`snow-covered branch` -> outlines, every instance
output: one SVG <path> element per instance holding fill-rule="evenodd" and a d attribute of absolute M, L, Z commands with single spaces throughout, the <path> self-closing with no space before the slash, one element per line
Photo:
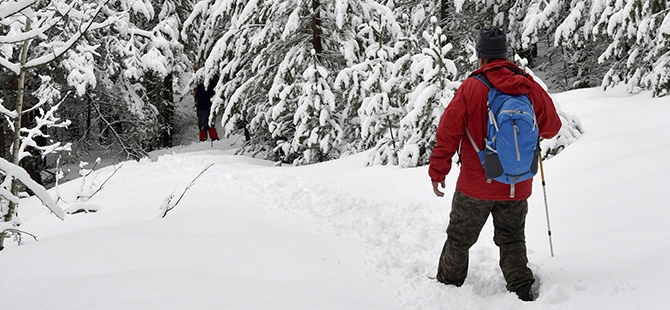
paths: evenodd
<path fill-rule="evenodd" d="M 0 174 L 4 174 L 5 178 L 1 185 L 2 191 L 0 191 L 0 195 L 13 202 L 18 203 L 19 201 L 19 196 L 13 195 L 9 189 L 11 186 L 12 180 L 18 180 L 35 193 L 35 194 L 52 213 L 62 220 L 64 220 L 65 216 L 63 210 L 55 204 L 53 200 L 44 187 L 31 179 L 27 172 L 22 168 L 9 162 L 3 158 L 0 157 Z"/>
<path fill-rule="evenodd" d="M 61 143 L 57 142 L 50 145 L 38 145 L 34 139 L 38 137 L 43 138 L 50 137 L 42 131 L 48 128 L 66 127 L 70 125 L 70 120 L 62 121 L 55 115 L 67 95 L 57 104 L 53 105 L 46 113 L 41 107 L 61 95 L 54 88 L 50 78 L 43 76 L 41 86 L 35 93 L 40 100 L 34 108 L 41 112 L 35 118 L 35 126 L 31 128 L 21 128 L 22 136 L 19 148 L 19 161 L 27 156 L 32 156 L 28 151 L 29 148 L 39 150 L 42 156 L 58 151 L 69 150 L 70 144 L 61 145 Z M 24 114 L 34 109 L 28 109 L 22 113 Z"/>
<path fill-rule="evenodd" d="M 0 4 L 0 21 L 19 12 L 20 12 L 34 4 L 38 2 L 38 0 L 19 0 L 17 1 L 11 1 Z"/>
<path fill-rule="evenodd" d="M 72 48 L 73 45 L 88 31 L 94 23 L 96 17 L 110 0 L 106 0 L 104 3 L 100 4 L 95 13 L 85 24 L 84 26 L 79 28 L 77 32 L 67 41 L 63 45 L 53 49 L 52 52 L 31 60 L 27 62 L 24 66 L 27 70 L 28 69 L 44 65 L 54 60 L 62 55 Z"/>
<path fill-rule="evenodd" d="M 50 29 L 55 26 L 63 20 L 63 16 L 55 17 L 50 16 L 46 19 L 40 22 L 44 22 L 36 28 L 23 32 L 17 34 L 5 35 L 0 35 L 0 44 L 11 44 L 20 43 L 29 40 L 44 36 L 44 33 Z"/>

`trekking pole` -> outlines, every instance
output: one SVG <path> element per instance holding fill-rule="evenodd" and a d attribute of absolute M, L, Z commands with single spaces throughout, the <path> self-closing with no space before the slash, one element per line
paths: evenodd
<path fill-rule="evenodd" d="M 544 197 L 545 209 L 547 224 L 549 241 L 551 257 L 554 257 L 551 229 L 549 217 L 547 198 L 546 189 L 546 185 L 544 172 L 543 165 L 542 155 L 539 156 L 542 183 Z"/>

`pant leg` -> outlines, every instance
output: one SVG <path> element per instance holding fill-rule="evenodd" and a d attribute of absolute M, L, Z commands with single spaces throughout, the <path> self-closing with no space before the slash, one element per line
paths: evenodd
<path fill-rule="evenodd" d="M 463 284 L 467 275 L 469 259 L 469 249 L 475 244 L 493 206 L 495 202 L 475 199 L 456 191 L 453 197 L 449 223 L 447 229 L 448 236 L 442 251 L 439 262 L 437 275 L 436 277 L 439 282 L 459 286 Z"/>
<path fill-rule="evenodd" d="M 205 130 L 205 131 L 209 129 L 209 116 L 210 112 L 207 110 L 197 110 L 198 123 L 198 127 L 200 131 Z"/>
<path fill-rule="evenodd" d="M 525 242 L 525 220 L 528 209 L 528 204 L 526 200 L 519 201 L 498 201 L 493 208 L 492 212 L 494 227 L 494 241 L 500 250 L 500 266 L 507 284 L 508 291 L 516 292 L 520 288 L 527 285 L 531 285 L 535 281 L 531 269 L 528 267 L 527 250 Z"/>
<path fill-rule="evenodd" d="M 208 124 L 209 120 L 209 111 L 207 110 L 197 110 L 198 123 L 199 133 L 199 139 L 201 142 L 207 140 L 208 132 L 209 128 Z"/>

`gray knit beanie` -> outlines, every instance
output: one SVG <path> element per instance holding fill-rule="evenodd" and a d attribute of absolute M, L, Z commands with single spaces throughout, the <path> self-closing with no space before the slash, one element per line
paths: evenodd
<path fill-rule="evenodd" d="M 494 26 L 481 29 L 479 33 L 475 48 L 477 53 L 477 57 L 481 59 L 507 59 L 507 49 L 506 34 L 498 28 Z"/>

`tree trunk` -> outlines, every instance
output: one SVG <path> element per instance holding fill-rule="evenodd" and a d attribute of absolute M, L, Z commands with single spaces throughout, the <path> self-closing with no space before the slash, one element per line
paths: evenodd
<path fill-rule="evenodd" d="M 169 73 L 164 79 L 163 82 L 163 86 L 161 93 L 161 98 L 163 102 L 164 107 L 164 111 L 161 113 L 163 117 L 164 122 L 164 126 L 162 134 L 162 147 L 173 147 L 173 134 L 175 114 L 174 96 L 173 87 L 173 73 Z"/>
<path fill-rule="evenodd" d="M 247 142 L 251 140 L 250 133 L 248 129 L 247 125 L 244 126 L 244 131 L 245 141 L 247 141 Z"/>
<path fill-rule="evenodd" d="M 312 8 L 313 12 L 312 19 L 312 30 L 313 32 L 312 43 L 318 59 L 320 60 L 320 56 L 322 55 L 323 49 L 321 38 L 323 34 L 322 27 L 322 23 L 320 17 L 320 0 L 312 0 Z"/>
<path fill-rule="evenodd" d="M 441 0 L 440 3 L 440 20 L 439 24 L 442 26 L 444 26 L 446 22 L 447 16 L 448 5 L 448 1 L 446 0 Z"/>
<path fill-rule="evenodd" d="M 88 140 L 90 133 L 91 129 L 92 115 L 92 104 L 93 104 L 91 96 L 87 91 L 86 95 L 87 101 L 86 130 L 84 134 L 84 141 Z"/>
<path fill-rule="evenodd" d="M 5 146 L 5 134 L 6 122 L 4 118 L 0 120 L 0 157 L 5 158 L 6 158 L 7 154 Z"/>
<path fill-rule="evenodd" d="M 14 128 L 12 150 L 11 148 L 12 163 L 18 166 L 19 162 L 19 152 L 21 140 L 21 135 L 20 131 L 21 127 L 21 119 L 23 104 L 23 98 L 25 86 L 25 65 L 27 58 L 27 54 L 30 43 L 30 39 L 23 42 L 20 62 L 21 64 L 21 70 L 19 76 L 15 110 L 17 114 L 13 122 Z M 16 204 L 10 201 L 7 213 L 4 217 L 4 222 L 11 222 L 16 208 Z M 13 178 L 11 185 L 11 194 L 17 196 L 18 193 L 19 181 Z M 0 249 L 2 251 L 5 237 L 5 232 L 0 232 Z M 31 20 L 26 18 L 25 32 L 29 32 L 31 28 Z"/>

